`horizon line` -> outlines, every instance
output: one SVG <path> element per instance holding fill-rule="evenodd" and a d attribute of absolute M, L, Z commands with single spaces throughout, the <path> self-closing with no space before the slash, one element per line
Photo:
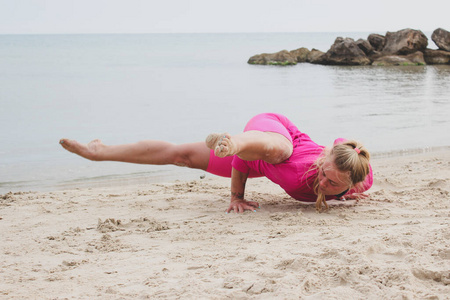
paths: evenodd
<path fill-rule="evenodd" d="M 394 32 L 396 31 L 382 30 L 368 30 L 346 31 L 336 31 L 331 31 L 265 31 L 253 31 L 231 32 L 58 32 L 47 32 L 25 33 L 0 33 L 0 35 L 134 35 L 157 34 L 273 34 L 304 33 L 365 33 L 372 32 L 370 33 L 390 32 Z M 422 30 L 420 31 L 427 32 L 432 32 L 432 30 Z M 404 28 L 398 30 L 409 29 L 413 28 Z M 414 30 L 419 30 L 421 29 L 412 29 Z"/>

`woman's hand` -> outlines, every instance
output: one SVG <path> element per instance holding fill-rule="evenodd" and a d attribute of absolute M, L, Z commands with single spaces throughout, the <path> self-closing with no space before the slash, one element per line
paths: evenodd
<path fill-rule="evenodd" d="M 257 202 L 251 201 L 247 201 L 243 199 L 236 198 L 232 199 L 230 205 L 226 212 L 228 213 L 233 210 L 236 213 L 242 213 L 246 210 L 249 210 L 256 211 L 256 208 L 259 208 L 259 203 Z"/>
<path fill-rule="evenodd" d="M 248 177 L 248 173 L 243 173 L 239 171 L 232 167 L 231 186 L 231 200 L 230 205 L 226 212 L 227 213 L 233 210 L 236 213 L 242 213 L 246 210 L 250 210 L 255 211 L 256 208 L 259 208 L 259 204 L 257 202 L 249 201 L 244 200 L 244 195 L 246 182 Z"/>
<path fill-rule="evenodd" d="M 356 202 L 357 202 L 362 199 L 368 198 L 369 196 L 368 194 L 364 193 L 351 193 L 353 194 L 348 194 L 341 197 L 340 200 L 356 200 Z"/>

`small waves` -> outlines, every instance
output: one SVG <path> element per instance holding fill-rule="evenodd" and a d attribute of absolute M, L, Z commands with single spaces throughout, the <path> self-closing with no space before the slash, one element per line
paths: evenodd
<path fill-rule="evenodd" d="M 375 159 L 379 159 L 391 157 L 398 157 L 405 156 L 422 154 L 429 153 L 436 153 L 444 151 L 450 151 L 450 146 L 441 146 L 437 147 L 425 147 L 417 148 L 403 149 L 384 151 L 371 153 L 371 157 Z"/>

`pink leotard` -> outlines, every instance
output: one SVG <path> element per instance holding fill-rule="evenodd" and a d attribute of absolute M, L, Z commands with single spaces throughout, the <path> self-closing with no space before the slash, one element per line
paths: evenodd
<path fill-rule="evenodd" d="M 281 186 L 289 195 L 295 199 L 303 201 L 316 201 L 317 197 L 313 190 L 313 183 L 317 175 L 317 170 L 310 168 L 325 148 L 312 141 L 308 135 L 299 131 L 295 125 L 283 115 L 272 113 L 264 113 L 253 117 L 247 124 L 244 131 L 256 130 L 264 132 L 273 132 L 278 133 L 286 137 L 293 145 L 293 153 L 288 159 L 279 164 L 270 164 L 262 160 L 250 161 L 245 161 L 236 156 L 232 156 L 223 158 L 216 157 L 211 149 L 209 163 L 207 171 L 213 174 L 226 177 L 231 177 L 231 170 L 234 168 L 241 172 L 249 174 L 249 178 L 265 176 L 273 182 Z M 373 183 L 373 175 L 371 167 L 370 172 L 363 184 L 363 191 L 369 190 Z M 337 196 L 327 196 L 327 200 L 334 199 Z M 335 143 L 346 141 L 343 139 L 337 139 Z M 355 190 L 351 190 L 346 193 L 349 194 L 355 192 Z"/>

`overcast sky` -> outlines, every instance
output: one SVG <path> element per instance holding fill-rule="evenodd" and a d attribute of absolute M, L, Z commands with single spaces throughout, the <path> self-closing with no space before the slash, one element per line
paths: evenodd
<path fill-rule="evenodd" d="M 409 1 L 385 0 L 370 1 L 340 0 L 224 0 L 220 1 L 210 0 L 40 0 L 0 0 L 0 34 L 69 33 L 166 33 L 189 32 L 358 32 L 378 32 L 395 31 L 406 28 L 419 29 L 423 31 L 431 31 L 440 27 L 450 31 L 450 0 Z"/>

